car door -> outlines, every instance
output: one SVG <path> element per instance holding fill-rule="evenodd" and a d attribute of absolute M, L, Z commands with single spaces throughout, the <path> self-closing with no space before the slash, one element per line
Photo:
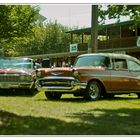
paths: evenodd
<path fill-rule="evenodd" d="M 112 59 L 112 63 L 113 67 L 112 65 L 111 76 L 111 85 L 110 83 L 111 87 L 110 90 L 117 93 L 118 91 L 118 93 L 121 92 L 128 92 L 131 88 L 130 89 L 131 83 L 131 75 L 128 69 L 127 64 L 127 60 L 125 59 L 118 58 L 114 58 Z"/>
<path fill-rule="evenodd" d="M 140 63 L 136 62 L 138 61 L 132 60 L 128 60 L 127 64 L 128 62 L 128 68 L 130 72 L 131 76 L 131 86 L 130 84 L 131 91 L 140 91 Z"/>

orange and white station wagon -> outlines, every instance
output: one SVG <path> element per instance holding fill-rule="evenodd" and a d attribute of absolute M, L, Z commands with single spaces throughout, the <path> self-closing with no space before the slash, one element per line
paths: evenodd
<path fill-rule="evenodd" d="M 78 56 L 74 66 L 73 67 L 49 68 L 41 68 L 36 71 L 37 73 L 37 78 L 36 85 L 39 91 L 44 91 L 47 98 L 50 99 L 59 99 L 62 95 L 63 94 L 73 94 L 76 96 L 82 96 L 86 99 L 91 100 L 97 100 L 102 96 L 112 96 L 112 97 L 116 94 L 123 94 L 136 93 L 140 98 L 140 61 L 137 59 L 131 56 L 123 54 L 105 53 L 96 53 L 92 54 L 85 54 Z"/>

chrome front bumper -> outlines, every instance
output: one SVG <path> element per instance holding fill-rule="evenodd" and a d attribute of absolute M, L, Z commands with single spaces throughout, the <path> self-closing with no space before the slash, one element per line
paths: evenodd
<path fill-rule="evenodd" d="M 0 89 L 21 89 L 19 88 L 24 89 L 31 89 L 33 87 L 34 83 L 34 82 L 29 83 L 25 82 L 21 83 L 13 82 L 0 82 Z"/>
<path fill-rule="evenodd" d="M 69 93 L 79 92 L 77 91 L 85 90 L 87 86 L 87 83 L 80 83 L 79 81 L 72 77 L 57 77 L 53 76 L 55 77 L 47 77 L 41 78 L 36 81 L 36 86 L 38 90 L 38 91 L 53 92 Z M 67 84 L 68 83 L 70 84 Z"/>

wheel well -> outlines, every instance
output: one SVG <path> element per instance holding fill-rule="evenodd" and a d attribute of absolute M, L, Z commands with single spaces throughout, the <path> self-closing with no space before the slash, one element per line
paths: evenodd
<path fill-rule="evenodd" d="M 89 80 L 87 85 L 89 85 L 90 82 L 94 81 L 98 82 L 100 84 L 101 88 L 101 95 L 105 95 L 106 94 L 106 90 L 105 87 L 101 81 L 97 79 L 91 79 L 90 81 Z"/>

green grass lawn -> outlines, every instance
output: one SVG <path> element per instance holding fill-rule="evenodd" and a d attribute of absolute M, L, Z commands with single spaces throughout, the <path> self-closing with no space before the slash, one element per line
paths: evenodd
<path fill-rule="evenodd" d="M 0 134 L 3 135 L 140 135 L 140 100 L 135 95 L 131 96 L 118 96 L 112 99 L 103 99 L 96 101 L 86 101 L 81 98 L 77 98 L 72 95 L 63 95 L 61 99 L 57 101 L 51 101 L 46 98 L 42 92 L 33 97 L 9 96 L 0 96 Z"/>

